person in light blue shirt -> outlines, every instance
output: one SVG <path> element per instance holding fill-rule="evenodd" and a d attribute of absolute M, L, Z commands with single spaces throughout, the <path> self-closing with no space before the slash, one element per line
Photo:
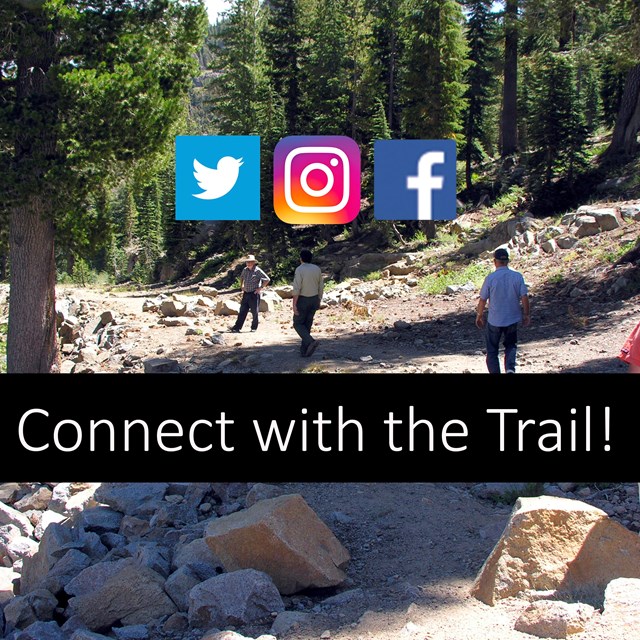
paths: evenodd
<path fill-rule="evenodd" d="M 504 335 L 504 365 L 506 373 L 516 373 L 517 329 L 520 321 L 527 327 L 530 323 L 530 307 L 527 288 L 521 273 L 509 268 L 509 253 L 505 248 L 499 248 L 494 253 L 495 271 L 486 277 L 480 291 L 480 297 L 477 308 L 476 325 L 481 329 L 486 327 L 486 362 L 489 373 L 496 374 L 501 372 L 498 355 L 500 342 Z M 489 305 L 488 320 L 484 321 L 484 312 L 488 301 Z"/>

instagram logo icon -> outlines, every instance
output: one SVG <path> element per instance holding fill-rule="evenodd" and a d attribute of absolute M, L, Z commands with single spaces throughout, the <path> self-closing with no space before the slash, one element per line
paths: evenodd
<path fill-rule="evenodd" d="M 356 217 L 360 209 L 360 151 L 356 143 L 350 138 L 342 136 L 290 136 L 277 143 L 274 154 L 274 210 L 281 220 L 290 224 L 342 224 L 350 222 Z"/>

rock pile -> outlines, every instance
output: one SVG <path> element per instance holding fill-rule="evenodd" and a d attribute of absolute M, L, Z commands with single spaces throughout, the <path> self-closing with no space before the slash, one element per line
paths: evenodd
<path fill-rule="evenodd" d="M 13 640 L 101 640 L 108 636 L 129 640 L 191 639 L 210 638 L 222 628 L 252 624 L 269 627 L 285 609 L 284 595 L 303 589 L 341 585 L 346 577 L 342 570 L 350 555 L 298 494 L 278 496 L 279 487 L 259 484 L 185 483 L 93 484 L 71 483 L 25 484 L 6 483 L 0 486 L 0 637 Z"/>

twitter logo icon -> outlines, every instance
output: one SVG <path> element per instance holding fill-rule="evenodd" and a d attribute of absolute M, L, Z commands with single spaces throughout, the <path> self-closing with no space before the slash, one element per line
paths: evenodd
<path fill-rule="evenodd" d="M 216 169 L 212 169 L 205 166 L 196 160 L 193 161 L 194 171 L 194 176 L 200 188 L 204 190 L 202 193 L 194 194 L 194 197 L 209 200 L 217 199 L 226 195 L 236 184 L 239 174 L 239 170 L 243 163 L 242 158 L 236 159 L 230 156 L 225 156 L 218 161 Z"/>
<path fill-rule="evenodd" d="M 260 136 L 176 136 L 176 220 L 260 220 Z"/>

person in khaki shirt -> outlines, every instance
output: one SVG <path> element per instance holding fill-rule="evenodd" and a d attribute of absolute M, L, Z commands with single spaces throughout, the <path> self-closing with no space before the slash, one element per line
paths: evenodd
<path fill-rule="evenodd" d="M 318 346 L 318 341 L 311 337 L 311 330 L 315 313 L 319 308 L 323 293 L 323 278 L 320 268 L 316 265 L 311 263 L 312 259 L 312 254 L 309 250 L 305 249 L 300 252 L 301 264 L 296 268 L 293 283 L 293 326 L 301 339 L 301 356 L 308 357 L 312 355 Z"/>

